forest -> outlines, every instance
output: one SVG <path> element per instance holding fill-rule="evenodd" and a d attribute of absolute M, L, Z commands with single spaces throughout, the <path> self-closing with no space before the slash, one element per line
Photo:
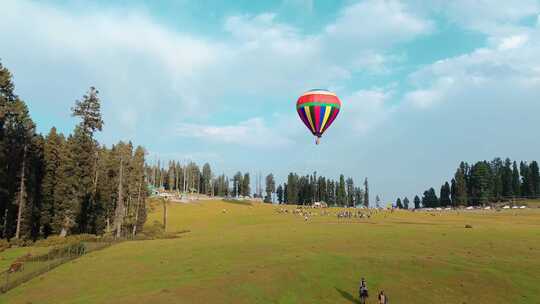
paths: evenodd
<path fill-rule="evenodd" d="M 322 200 L 332 206 L 369 206 L 369 186 L 367 177 L 363 183 L 363 187 L 356 186 L 352 177 L 345 178 L 342 173 L 337 181 L 323 176 L 318 176 L 316 172 L 310 175 L 301 175 L 291 172 L 287 177 L 287 181 L 276 186 L 276 181 L 272 172 L 264 177 L 264 186 L 261 174 L 257 174 L 253 182 L 255 189 L 251 190 L 252 182 L 249 172 L 243 173 L 239 171 L 230 178 L 224 174 L 214 176 L 210 164 L 205 163 L 201 169 L 195 162 L 190 161 L 183 165 L 178 161 L 169 161 L 165 168 L 158 159 L 155 165 L 147 166 L 146 171 L 150 184 L 155 188 L 161 188 L 169 191 L 188 192 L 204 194 L 209 196 L 232 197 L 246 197 L 261 198 L 264 202 L 271 203 L 308 205 Z M 380 199 L 376 196 L 376 203 L 380 203 Z"/>
<path fill-rule="evenodd" d="M 498 202 L 506 202 L 518 199 L 540 199 L 540 173 L 537 161 L 528 162 L 524 161 L 519 162 L 508 159 L 495 158 L 491 161 L 480 161 L 471 165 L 466 162 L 461 162 L 450 182 L 443 182 L 438 195 L 433 187 L 424 192 L 421 199 L 418 195 L 414 199 L 414 208 L 420 208 L 420 206 L 431 208 L 438 207 L 480 206 Z M 407 197 L 402 200 L 398 198 L 395 205 L 399 208 L 407 208 L 405 202 L 409 203 Z"/>
<path fill-rule="evenodd" d="M 123 237 L 133 235 L 140 231 L 146 219 L 146 203 L 147 191 L 144 173 L 145 151 L 143 147 L 135 146 L 130 142 L 120 142 L 110 147 L 100 144 L 95 138 L 96 133 L 102 131 L 104 124 L 101 113 L 101 103 L 98 90 L 92 86 L 80 100 L 75 101 L 70 114 L 80 120 L 70 134 L 63 134 L 54 127 L 45 135 L 38 133 L 24 101 L 16 95 L 12 75 L 0 62 L 0 238 L 20 240 L 34 240 L 52 235 L 65 236 L 71 234 L 112 234 L 116 237 Z"/>

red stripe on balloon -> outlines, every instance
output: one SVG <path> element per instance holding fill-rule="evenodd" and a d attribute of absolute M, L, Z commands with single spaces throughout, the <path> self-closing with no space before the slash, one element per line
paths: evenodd
<path fill-rule="evenodd" d="M 315 119 L 314 121 L 315 133 L 317 133 L 318 135 L 320 125 L 321 123 L 321 115 L 320 117 L 321 107 L 319 106 L 313 106 L 312 108 L 314 112 Z"/>
<path fill-rule="evenodd" d="M 304 103 L 313 102 L 329 103 L 341 105 L 341 102 L 337 96 L 320 94 L 311 94 L 309 95 L 305 95 L 300 97 L 297 102 L 297 105 L 300 105 Z"/>

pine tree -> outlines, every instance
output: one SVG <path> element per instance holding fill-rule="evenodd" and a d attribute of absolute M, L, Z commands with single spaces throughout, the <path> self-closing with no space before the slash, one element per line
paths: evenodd
<path fill-rule="evenodd" d="M 472 168 L 472 173 L 471 180 L 473 200 L 472 200 L 475 205 L 484 204 L 488 204 L 492 190 L 490 186 L 490 182 L 492 177 L 491 173 L 491 169 L 487 162 L 483 161 L 475 164 Z"/>
<path fill-rule="evenodd" d="M 434 208 L 439 206 L 439 201 L 436 194 L 434 189 L 432 188 L 431 188 L 424 192 L 424 194 L 422 200 L 422 205 L 425 207 L 430 208 Z"/>
<path fill-rule="evenodd" d="M 212 171 L 210 166 L 207 162 L 203 165 L 202 172 L 202 193 L 206 195 L 211 195 L 212 193 L 211 180 L 212 182 Z"/>
<path fill-rule="evenodd" d="M 61 235 L 62 236 L 66 236 L 69 230 L 74 224 L 74 216 L 72 206 L 77 204 L 77 190 L 78 186 L 77 179 L 77 166 L 74 160 L 72 147 L 74 144 L 73 136 L 70 135 L 60 151 L 60 165 L 57 172 L 57 179 L 58 183 L 55 186 L 53 199 L 55 208 L 52 225 L 52 231 Z"/>
<path fill-rule="evenodd" d="M 531 194 L 531 198 L 539 198 L 540 196 L 540 175 L 538 163 L 536 161 L 532 161 L 529 167 L 529 181 L 530 185 L 529 186 Z"/>
<path fill-rule="evenodd" d="M 288 187 L 287 183 L 284 183 L 283 190 L 283 202 L 284 204 L 288 204 L 289 203 L 288 200 Z"/>
<path fill-rule="evenodd" d="M 455 207 L 457 206 L 457 186 L 455 178 L 452 178 L 451 182 L 450 191 L 451 194 L 450 194 L 452 206 Z"/>
<path fill-rule="evenodd" d="M 364 183 L 364 204 L 366 208 L 369 208 L 369 189 L 368 180 L 366 176 Z M 378 205 L 377 207 L 379 207 Z"/>
<path fill-rule="evenodd" d="M 41 218 L 42 231 L 45 237 L 54 232 L 53 231 L 53 220 L 56 207 L 54 197 L 55 199 L 55 192 L 57 184 L 60 182 L 58 178 L 62 159 L 62 150 L 65 144 L 65 140 L 62 134 L 57 134 L 56 128 L 53 127 L 47 136 L 45 141 L 44 152 L 45 174 L 42 183 L 42 192 L 43 198 Z"/>
<path fill-rule="evenodd" d="M 359 206 L 363 206 L 363 201 L 364 197 L 363 190 L 359 187 L 355 187 L 354 190 L 354 205 L 352 206 L 356 207 Z"/>
<path fill-rule="evenodd" d="M 280 205 L 281 204 L 284 202 L 284 191 L 282 185 L 279 185 L 276 190 L 277 199 Z"/>
<path fill-rule="evenodd" d="M 513 176 L 512 167 L 512 163 L 510 159 L 506 158 L 504 162 L 504 166 L 501 173 L 502 185 L 502 196 L 506 199 L 510 198 L 514 196 Z"/>
<path fill-rule="evenodd" d="M 456 199 L 454 204 L 455 206 L 464 205 L 468 205 L 468 187 L 466 179 L 465 164 L 462 162 L 460 166 L 457 170 L 454 177 L 455 181 L 455 193 Z"/>
<path fill-rule="evenodd" d="M 396 203 L 396 208 L 401 209 L 403 209 L 403 205 L 401 199 L 399 198 L 397 198 Z"/>
<path fill-rule="evenodd" d="M 520 173 L 516 161 L 514 161 L 512 165 L 512 181 L 513 197 L 520 197 L 521 195 L 521 186 Z"/>
<path fill-rule="evenodd" d="M 520 164 L 521 184 L 520 189 L 521 187 L 521 196 L 524 197 L 528 198 L 531 196 L 530 181 L 529 167 L 527 163 L 522 161 Z"/>
<path fill-rule="evenodd" d="M 419 197 L 417 196 L 419 195 L 415 195 L 414 200 L 414 208 L 417 209 L 421 208 L 421 201 Z"/>
<path fill-rule="evenodd" d="M 275 182 L 273 174 L 270 174 L 266 176 L 266 185 L 265 189 L 266 195 L 264 199 L 264 201 L 268 203 L 272 203 L 273 202 L 273 198 L 272 196 L 276 189 L 275 184 Z"/>
<path fill-rule="evenodd" d="M 345 175 L 341 174 L 339 180 L 339 184 L 337 192 L 337 204 L 340 206 L 345 206 L 346 204 L 347 197 L 346 196 L 346 189 L 344 176 Z"/>
<path fill-rule="evenodd" d="M 347 197 L 346 201 L 346 205 L 350 207 L 354 207 L 354 182 L 352 178 L 350 177 L 346 179 L 346 197 Z"/>
<path fill-rule="evenodd" d="M 244 175 L 242 182 L 242 195 L 247 197 L 252 195 L 251 194 L 250 181 L 250 177 L 249 173 L 246 172 Z"/>
<path fill-rule="evenodd" d="M 286 197 L 287 199 L 287 203 L 292 204 L 299 204 L 298 197 L 299 190 L 298 185 L 298 176 L 297 174 L 289 173 L 287 181 L 287 192 L 286 190 L 287 195 Z"/>
<path fill-rule="evenodd" d="M 133 168 L 132 173 L 133 179 L 131 179 L 131 183 L 130 188 L 136 191 L 136 198 L 135 203 L 133 208 L 131 208 L 132 212 L 131 212 L 133 220 L 131 224 L 132 226 L 132 236 L 136 235 L 137 231 L 141 231 L 146 220 L 147 216 L 146 203 L 146 195 L 147 195 L 145 183 L 145 174 L 144 170 L 145 154 L 144 148 L 138 146 L 135 151 L 132 162 L 131 163 Z"/>
<path fill-rule="evenodd" d="M 446 183 L 442 185 L 440 191 L 440 205 L 445 207 L 450 206 L 452 205 L 450 194 L 451 196 L 451 191 L 450 186 L 448 182 L 444 182 Z"/>
<path fill-rule="evenodd" d="M 236 197 L 242 195 L 242 189 L 243 181 L 243 177 L 241 172 L 238 172 L 234 175 L 233 180 L 233 187 L 234 187 L 233 191 L 233 195 Z"/>
<path fill-rule="evenodd" d="M 94 132 L 102 130 L 103 122 L 100 109 L 101 102 L 98 96 L 99 92 L 95 87 L 90 87 L 88 94 L 84 95 L 82 100 L 77 100 L 74 107 L 72 109 L 72 116 L 76 117 L 80 117 L 82 120 L 80 126 L 83 131 L 83 133 L 92 135 Z"/>
<path fill-rule="evenodd" d="M 499 158 L 495 158 L 489 165 L 491 170 L 490 169 L 490 173 L 491 179 L 489 183 L 490 193 L 490 201 L 501 201 L 503 194 L 503 185 L 504 165 L 503 161 Z"/>
<path fill-rule="evenodd" d="M 408 198 L 406 196 L 403 201 L 404 210 L 405 209 L 409 209 L 409 203 L 410 203 Z"/>

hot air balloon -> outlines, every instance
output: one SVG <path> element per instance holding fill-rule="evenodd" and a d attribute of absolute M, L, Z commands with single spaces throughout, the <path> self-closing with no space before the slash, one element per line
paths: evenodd
<path fill-rule="evenodd" d="M 302 95 L 299 98 L 296 105 L 297 111 L 300 117 L 303 122 L 313 135 L 317 137 L 316 144 L 319 144 L 320 138 L 323 134 L 333 122 L 337 116 L 340 110 L 341 102 L 335 93 L 325 90 L 319 89 L 315 89 L 306 92 Z"/>

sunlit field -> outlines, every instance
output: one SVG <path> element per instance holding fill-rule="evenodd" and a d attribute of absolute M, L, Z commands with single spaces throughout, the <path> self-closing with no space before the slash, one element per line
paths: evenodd
<path fill-rule="evenodd" d="M 368 303 L 375 303 L 376 293 L 383 288 L 392 303 L 540 303 L 540 209 L 492 211 L 428 212 L 390 211 L 374 213 L 370 218 L 338 219 L 333 208 L 325 209 L 331 215 L 321 216 L 321 209 L 309 209 L 314 214 L 306 220 L 303 216 L 277 212 L 280 207 L 256 203 L 251 204 L 208 201 L 188 204 L 169 204 L 167 230 L 171 232 L 189 231 L 178 235 L 176 239 L 125 242 L 67 263 L 0 296 L 0 303 L 283 303 L 357 303 L 357 285 L 361 277 L 366 277 L 371 296 Z M 162 206 L 155 202 L 147 224 L 162 220 Z M 286 206 L 292 212 L 294 206 Z"/>

